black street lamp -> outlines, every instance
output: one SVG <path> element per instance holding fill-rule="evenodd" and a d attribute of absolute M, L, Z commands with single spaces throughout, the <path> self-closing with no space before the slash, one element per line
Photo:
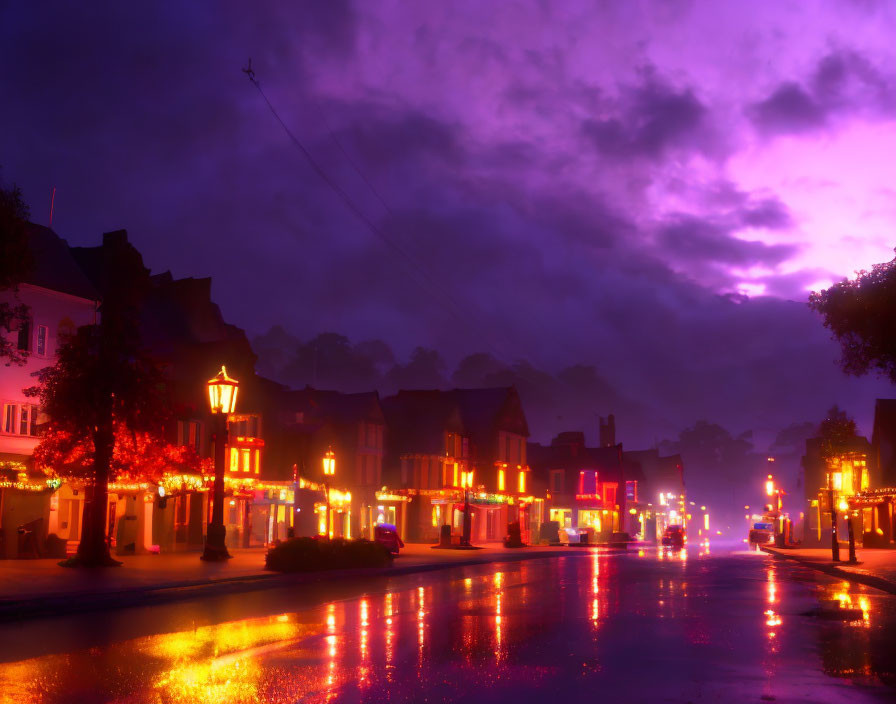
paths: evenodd
<path fill-rule="evenodd" d="M 225 543 L 226 532 L 223 517 L 225 456 L 227 437 L 227 421 L 229 414 L 234 412 L 239 382 L 227 376 L 226 370 L 223 366 L 217 376 L 207 382 L 210 406 L 215 423 L 214 431 L 215 457 L 215 474 L 212 516 L 211 521 L 208 525 L 205 546 L 201 559 L 207 561 L 223 561 L 231 558 Z"/>

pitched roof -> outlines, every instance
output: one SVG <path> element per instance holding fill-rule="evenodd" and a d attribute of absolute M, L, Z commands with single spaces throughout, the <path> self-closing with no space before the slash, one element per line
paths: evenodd
<path fill-rule="evenodd" d="M 385 419 L 379 396 L 377 391 L 348 394 L 330 390 L 321 390 L 307 386 L 303 389 L 284 392 L 284 402 L 290 409 L 308 414 L 310 418 L 326 418 L 344 424 L 350 424 L 365 421 L 385 423 Z"/>
<path fill-rule="evenodd" d="M 449 432 L 461 434 L 465 433 L 458 404 L 456 398 L 436 390 L 402 390 L 393 396 L 383 399 L 382 404 L 389 429 L 389 441 L 393 451 L 402 454 L 442 454 L 444 450 L 444 433 Z"/>
<path fill-rule="evenodd" d="M 46 227 L 34 224 L 28 224 L 28 245 L 33 257 L 34 266 L 30 274 L 25 277 L 25 283 L 83 298 L 89 300 L 99 300 L 100 295 L 79 266 L 74 257 L 66 241 L 58 236 L 54 231 Z"/>
<path fill-rule="evenodd" d="M 658 489 L 666 491 L 674 487 L 678 488 L 684 484 L 682 469 L 683 461 L 680 454 L 665 456 L 660 456 L 658 449 L 646 449 L 648 450 L 623 451 L 623 462 L 630 466 L 635 465 L 640 465 L 640 473 L 646 486 L 642 490 L 652 491 Z"/>
<path fill-rule="evenodd" d="M 460 409 L 466 431 L 475 439 L 483 442 L 493 430 L 503 430 L 516 433 L 527 437 L 530 435 L 527 423 L 517 391 L 512 387 L 465 389 L 455 389 L 446 393 L 454 397 Z"/>
<path fill-rule="evenodd" d="M 594 448 L 584 446 L 584 437 L 582 433 L 582 443 L 574 442 L 563 442 L 563 439 L 576 441 L 578 433 L 574 431 L 569 433 L 563 433 L 552 441 L 551 445 L 545 446 L 534 443 L 527 444 L 527 456 L 528 464 L 536 471 L 543 471 L 549 469 L 570 469 L 577 470 L 592 469 L 600 471 L 616 470 L 622 466 L 621 457 L 621 445 Z"/>

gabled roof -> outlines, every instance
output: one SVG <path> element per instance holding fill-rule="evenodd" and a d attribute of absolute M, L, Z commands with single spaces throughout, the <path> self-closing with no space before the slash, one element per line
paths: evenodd
<path fill-rule="evenodd" d="M 479 442 L 485 442 L 491 433 L 500 430 L 516 433 L 528 437 L 530 433 L 520 399 L 515 387 L 508 387 L 473 389 L 455 389 L 446 393 L 454 397 L 460 409 L 464 426 L 469 435 Z"/>
<path fill-rule="evenodd" d="M 464 435 L 465 431 L 457 401 L 454 397 L 436 390 L 402 390 L 393 396 L 383 399 L 382 404 L 389 429 L 389 444 L 393 451 L 399 454 L 441 454 L 445 451 L 444 442 L 444 434 L 449 432 Z"/>
<path fill-rule="evenodd" d="M 606 472 L 608 470 L 615 472 L 622 466 L 621 455 L 621 445 L 606 447 L 584 447 L 584 434 L 581 434 L 582 443 L 578 442 L 577 432 L 562 433 L 548 446 L 532 443 L 527 444 L 527 463 L 536 471 L 543 471 L 551 469 L 585 470 L 590 469 Z"/>
<path fill-rule="evenodd" d="M 303 389 L 284 392 L 284 403 L 290 410 L 306 413 L 310 420 L 317 419 L 328 419 L 343 424 L 351 424 L 365 421 L 385 423 L 385 418 L 377 391 L 348 394 L 330 390 L 319 390 L 308 386 Z"/>
<path fill-rule="evenodd" d="M 129 242 L 126 230 L 103 233 L 102 245 L 90 247 L 71 247 L 69 252 L 86 277 L 102 296 L 110 286 L 120 278 L 125 277 L 137 288 L 144 289 L 148 283 L 150 271 L 144 264 L 142 254 Z"/>
<path fill-rule="evenodd" d="M 646 449 L 648 450 L 623 451 L 623 462 L 630 467 L 637 464 L 640 468 L 639 472 L 632 470 L 632 476 L 639 474 L 646 485 L 644 489 L 651 491 L 658 489 L 665 491 L 675 487 L 683 486 L 683 461 L 680 454 L 660 456 L 658 449 Z"/>
<path fill-rule="evenodd" d="M 100 299 L 100 295 L 79 266 L 66 241 L 61 238 L 52 230 L 46 227 L 34 224 L 28 224 L 28 245 L 33 257 L 33 269 L 25 278 L 25 283 L 60 292 L 86 299 L 96 301 Z"/>

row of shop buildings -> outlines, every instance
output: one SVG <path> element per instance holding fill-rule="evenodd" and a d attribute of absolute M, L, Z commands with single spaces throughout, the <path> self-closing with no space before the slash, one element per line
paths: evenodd
<path fill-rule="evenodd" d="M 26 364 L 0 367 L 0 557 L 32 557 L 53 550 L 73 550 L 80 535 L 86 488 L 76 480 L 63 480 L 31 461 L 44 418 L 24 389 L 34 384 L 34 372 L 53 363 L 59 343 L 77 327 L 97 322 L 110 270 L 142 281 L 146 292 L 140 306 L 140 332 L 145 349 L 163 366 L 172 415 L 165 440 L 174 445 L 189 445 L 202 457 L 213 457 L 212 426 L 206 399 L 206 383 L 223 364 L 240 383 L 236 411 L 227 421 L 225 518 L 228 544 L 234 548 L 265 545 L 292 535 L 371 536 L 377 523 L 394 523 L 407 541 L 435 542 L 446 529 L 458 537 L 469 510 L 474 544 L 504 539 L 510 523 L 519 522 L 524 542 L 556 539 L 558 529 L 587 529 L 602 536 L 620 532 L 651 538 L 669 524 L 686 522 L 681 457 L 661 457 L 655 450 L 628 452 L 616 441 L 614 416 L 601 421 L 599 447 L 587 447 L 582 432 L 562 433 L 547 446 L 529 442 L 530 432 L 521 400 L 514 388 L 407 390 L 382 399 L 376 391 L 349 394 L 311 388 L 291 389 L 254 373 L 255 355 L 243 330 L 226 323 L 211 298 L 211 281 L 151 274 L 123 231 L 106 234 L 100 247 L 71 248 L 50 229 L 33 226 L 30 235 L 36 267 L 17 291 L 0 292 L 28 308 L 28 322 L 0 332 L 26 356 Z M 211 509 L 211 475 L 183 470 L 143 479 L 118 480 L 109 485 L 108 539 L 118 554 L 201 549 Z"/>
<path fill-rule="evenodd" d="M 803 525 L 798 532 L 803 544 L 810 547 L 831 547 L 832 521 L 836 520 L 838 541 L 846 542 L 850 520 L 857 544 L 869 548 L 896 548 L 896 399 L 876 399 L 871 441 L 861 436 L 844 439 L 834 448 L 826 449 L 821 437 L 806 440 L 806 452 L 802 459 L 802 484 L 805 490 L 804 503 L 796 520 Z"/>

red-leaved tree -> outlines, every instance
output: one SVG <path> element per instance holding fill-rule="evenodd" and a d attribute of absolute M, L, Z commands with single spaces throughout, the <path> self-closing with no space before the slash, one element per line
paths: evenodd
<path fill-rule="evenodd" d="M 109 481 L 117 481 L 158 483 L 167 474 L 196 473 L 210 473 L 211 460 L 200 457 L 193 447 L 170 444 L 154 433 L 130 431 L 125 425 L 119 425 L 115 432 L 115 442 L 109 469 Z M 93 444 L 83 437 L 79 439 L 67 431 L 54 430 L 45 434 L 34 453 L 34 463 L 52 476 L 90 485 L 94 482 Z"/>

